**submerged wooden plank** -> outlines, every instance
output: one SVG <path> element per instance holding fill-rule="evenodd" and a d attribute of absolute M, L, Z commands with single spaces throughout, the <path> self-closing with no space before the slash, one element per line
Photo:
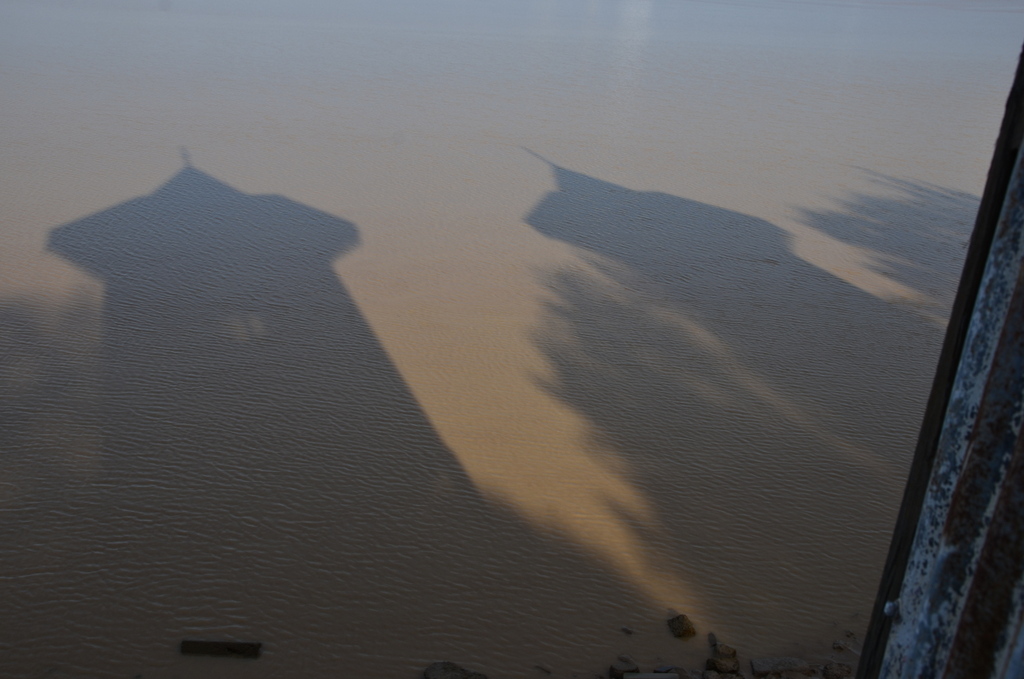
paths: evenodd
<path fill-rule="evenodd" d="M 185 639 L 180 643 L 180 654 L 244 658 L 258 658 L 261 651 L 262 643 L 256 642 L 224 641 L 194 640 Z"/>

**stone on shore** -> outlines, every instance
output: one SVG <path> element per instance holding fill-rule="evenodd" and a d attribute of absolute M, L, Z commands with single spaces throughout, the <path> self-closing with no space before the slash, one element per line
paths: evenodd
<path fill-rule="evenodd" d="M 689 638 L 695 636 L 697 632 L 695 627 L 688 617 L 684 613 L 671 618 L 667 622 L 669 628 L 673 635 L 679 638 Z"/>
<path fill-rule="evenodd" d="M 719 643 L 714 646 L 714 657 L 727 659 L 737 657 L 737 653 L 736 649 L 728 645 L 721 643 Z"/>
<path fill-rule="evenodd" d="M 825 665 L 822 671 L 822 675 L 824 679 L 844 679 L 852 675 L 853 671 L 852 666 L 842 663 L 830 662 Z"/>
<path fill-rule="evenodd" d="M 445 661 L 443 662 L 436 662 L 427 667 L 423 675 L 424 679 L 488 679 L 484 674 L 466 669 L 454 663 Z"/>
<path fill-rule="evenodd" d="M 739 661 L 735 658 L 708 658 L 706 664 L 706 669 L 715 671 L 721 674 L 739 674 Z"/>
<path fill-rule="evenodd" d="M 755 677 L 765 677 L 771 675 L 780 675 L 785 672 L 793 672 L 809 676 L 814 674 L 814 669 L 804 661 L 798 658 L 790 657 L 776 657 L 772 658 L 751 659 L 751 668 Z"/>
<path fill-rule="evenodd" d="M 627 673 L 636 673 L 640 671 L 636 663 L 632 661 L 624 661 L 620 659 L 610 665 L 609 672 L 610 679 L 624 679 L 624 675 Z"/>

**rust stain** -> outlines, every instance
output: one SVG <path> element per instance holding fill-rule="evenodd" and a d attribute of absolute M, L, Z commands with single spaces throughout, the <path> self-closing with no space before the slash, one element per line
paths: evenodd
<path fill-rule="evenodd" d="M 1024 569 L 1024 538 L 1019 527 L 1024 524 L 1024 440 L 1020 436 L 1021 403 L 1024 398 L 1024 270 L 1020 268 L 970 438 L 970 450 L 953 493 L 943 533 L 946 544 L 954 548 L 944 561 L 933 591 L 933 597 L 965 596 L 947 659 L 943 677 L 969 679 L 993 676 L 997 654 L 1006 645 L 1013 609 L 1013 593 Z M 1016 210 L 1008 211 L 1003 225 L 1019 227 L 1020 216 L 1016 192 L 1011 193 Z M 1017 248 L 1007 247 L 997 254 L 1003 259 L 1020 257 Z M 995 497 L 994 515 L 987 515 Z M 978 542 L 984 535 L 984 542 L 979 551 Z"/>
<path fill-rule="evenodd" d="M 950 679 L 989 677 L 996 671 L 996 656 L 1010 641 L 1007 634 L 1012 627 L 1013 593 L 1024 572 L 1024 532 L 1020 531 L 1024 523 L 1024 437 L 1018 437 L 1013 459 L 1008 471 L 965 604 L 950 652 L 950 657 L 944 676 Z"/>

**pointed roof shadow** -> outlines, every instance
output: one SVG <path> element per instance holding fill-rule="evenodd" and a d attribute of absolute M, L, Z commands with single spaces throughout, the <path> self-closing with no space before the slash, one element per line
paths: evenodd
<path fill-rule="evenodd" d="M 53 229 L 48 247 L 103 282 L 103 352 L 108 449 L 159 451 L 195 459 L 212 451 L 250 450 L 255 457 L 269 453 L 268 444 L 286 455 L 295 439 L 321 439 L 322 444 L 336 450 L 417 450 L 455 473 L 459 471 L 348 291 L 332 269 L 334 260 L 358 246 L 358 231 L 353 223 L 281 196 L 246 194 L 188 163 L 154 192 Z M 191 430 L 187 444 L 167 445 L 184 429 Z M 254 430 L 266 431 L 261 441 L 251 438 Z"/>
<path fill-rule="evenodd" d="M 186 164 L 173 176 L 149 195 L 133 199 L 53 230 L 48 245 L 50 249 L 110 285 L 139 268 L 180 266 L 182 256 L 194 262 L 179 273 L 186 274 L 199 263 L 214 258 L 240 265 L 264 262 L 270 255 L 288 253 L 291 257 L 313 258 L 320 266 L 351 250 L 359 244 L 358 232 L 352 223 L 280 196 L 246 194 L 193 166 L 185 155 Z"/>

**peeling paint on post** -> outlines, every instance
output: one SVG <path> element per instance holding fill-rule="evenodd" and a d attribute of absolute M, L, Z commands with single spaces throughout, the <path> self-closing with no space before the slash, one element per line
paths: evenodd
<path fill-rule="evenodd" d="M 1024 407 L 1024 159 L 1019 153 L 986 263 L 948 405 L 899 598 L 887 609 L 893 618 L 881 670 L 884 678 L 959 677 L 975 679 L 1021 677 L 1022 622 L 1024 615 L 1024 440 L 1020 436 Z"/>
<path fill-rule="evenodd" d="M 1024 140 L 1024 50 L 1010 92 L 924 417 L 857 671 L 857 679 L 965 677 L 971 679 L 1024 677 L 1024 615 L 1021 566 L 1024 561 L 1024 448 L 1020 437 L 1024 383 L 1024 286 L 1022 269 L 1024 184 L 1021 151 Z"/>

